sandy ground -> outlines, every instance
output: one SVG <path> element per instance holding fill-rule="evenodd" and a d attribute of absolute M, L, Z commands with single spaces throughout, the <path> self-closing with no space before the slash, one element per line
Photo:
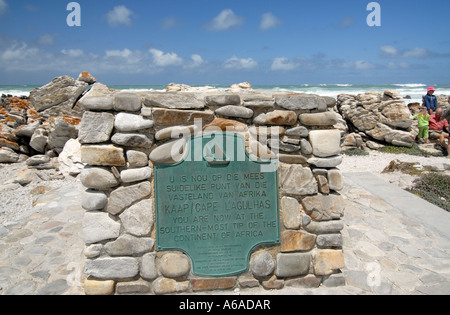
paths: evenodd
<path fill-rule="evenodd" d="M 343 163 L 338 167 L 343 173 L 360 172 L 369 172 L 381 177 L 393 184 L 394 184 L 403 189 L 411 187 L 412 183 L 417 177 L 398 172 L 390 173 L 382 173 L 385 168 L 394 160 L 398 160 L 402 162 L 414 163 L 418 163 L 423 166 L 433 166 L 440 168 L 447 166 L 447 175 L 449 172 L 450 162 L 450 158 L 444 157 L 427 157 L 415 156 L 404 154 L 396 154 L 384 153 L 376 151 L 371 151 L 368 156 L 344 156 Z"/>
<path fill-rule="evenodd" d="M 31 170 L 26 177 L 33 181 L 25 186 L 15 182 L 19 174 L 28 168 L 25 163 L 17 163 L 15 164 L 0 164 L 0 225 L 7 225 L 15 222 L 27 216 L 33 207 L 33 203 L 39 195 L 65 185 L 76 180 L 75 178 L 64 178 L 64 176 L 54 169 L 48 170 Z"/>
<path fill-rule="evenodd" d="M 399 160 L 403 162 L 416 162 L 422 165 L 436 164 L 443 163 L 450 163 L 450 159 L 446 157 L 427 157 L 415 156 L 404 154 L 396 154 L 384 153 L 376 151 L 371 151 L 369 156 L 345 156 L 342 164 L 338 168 L 343 172 L 370 172 L 376 174 L 380 174 L 389 164 L 392 160 Z"/>

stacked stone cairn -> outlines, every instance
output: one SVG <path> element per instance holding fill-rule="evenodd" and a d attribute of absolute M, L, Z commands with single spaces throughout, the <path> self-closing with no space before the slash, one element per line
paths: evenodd
<path fill-rule="evenodd" d="M 236 88 L 228 91 L 210 89 L 178 92 L 113 92 L 99 82 L 80 101 L 84 111 L 77 138 L 81 144 L 81 160 L 87 165 L 80 175 L 86 190 L 81 204 L 86 211 L 83 224 L 86 259 L 84 273 L 86 277 L 84 288 L 86 294 L 164 294 L 201 292 L 215 290 L 242 290 L 249 288 L 280 289 L 286 286 L 314 288 L 321 285 L 336 286 L 346 283 L 340 269 L 345 268 L 341 231 L 343 227 L 344 201 L 338 192 L 343 188 L 342 174 L 337 167 L 342 161 L 340 141 L 342 133 L 333 127 L 338 121 L 336 114 L 331 109 L 337 104 L 335 99 L 305 94 L 277 93 Z M 258 246 L 250 256 L 250 269 L 243 274 L 219 278 L 200 277 L 192 273 L 191 259 L 180 251 L 155 251 L 154 164 L 176 163 L 171 153 L 186 151 L 186 139 L 180 138 L 187 133 L 194 135 L 209 127 L 215 127 L 227 132 L 237 132 L 244 136 L 249 154 L 262 158 L 279 158 L 280 210 L 280 244 Z M 271 138 L 275 133 L 280 141 Z"/>

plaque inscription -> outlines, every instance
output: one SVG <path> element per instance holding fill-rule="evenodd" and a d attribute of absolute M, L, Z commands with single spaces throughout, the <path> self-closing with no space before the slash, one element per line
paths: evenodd
<path fill-rule="evenodd" d="M 245 151 L 244 138 L 235 134 L 218 133 L 193 137 L 188 144 L 189 151 L 182 161 L 171 166 L 156 165 L 156 200 L 157 250 L 183 250 L 192 260 L 194 273 L 198 275 L 218 277 L 241 273 L 249 269 L 249 257 L 253 249 L 260 244 L 279 243 L 278 180 L 277 166 L 271 173 L 263 170 L 261 162 L 251 160 Z M 201 150 L 201 158 L 193 156 Z M 218 151 L 222 157 L 217 159 Z"/>

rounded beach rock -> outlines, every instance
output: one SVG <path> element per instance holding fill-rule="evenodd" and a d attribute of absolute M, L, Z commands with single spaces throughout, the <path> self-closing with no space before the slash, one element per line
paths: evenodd
<path fill-rule="evenodd" d="M 216 109 L 215 113 L 222 116 L 230 117 L 243 118 L 247 119 L 253 117 L 253 110 L 250 109 L 245 107 L 229 105 Z"/>
<path fill-rule="evenodd" d="M 192 135 L 196 134 L 199 130 L 198 126 L 192 125 L 190 126 L 176 126 L 165 128 L 159 131 L 155 134 L 155 139 L 159 141 L 170 139 L 178 139 L 182 137 L 186 138 L 190 138 Z"/>
<path fill-rule="evenodd" d="M 83 185 L 87 188 L 102 190 L 115 187 L 119 185 L 119 182 L 113 174 L 113 173 L 104 168 L 89 167 L 84 169 L 81 173 L 81 177 L 80 178 Z"/>
<path fill-rule="evenodd" d="M 106 206 L 108 199 L 105 193 L 92 190 L 88 189 L 87 191 L 83 193 L 82 206 L 84 209 L 89 211 L 102 210 Z"/>
<path fill-rule="evenodd" d="M 190 270 L 190 259 L 186 255 L 173 253 L 170 253 L 163 256 L 160 262 L 159 270 L 165 277 L 170 278 L 178 278 L 183 276 L 187 274 Z"/>
<path fill-rule="evenodd" d="M 268 252 L 265 251 L 260 253 L 253 255 L 250 262 L 252 274 L 256 277 L 266 277 L 273 273 L 273 272 L 275 268 L 275 261 L 273 258 Z"/>
<path fill-rule="evenodd" d="M 0 163 L 16 163 L 19 159 L 19 155 L 9 148 L 1 148 L 0 151 Z"/>
<path fill-rule="evenodd" d="M 144 168 L 140 168 L 127 170 L 122 171 L 120 175 L 121 177 L 122 182 L 126 183 L 130 183 L 140 181 L 142 181 L 150 178 L 152 174 L 152 169 L 149 167 L 142 167 Z"/>
<path fill-rule="evenodd" d="M 168 164 L 175 163 L 181 160 L 182 157 L 185 150 L 186 145 L 186 141 L 183 137 L 182 139 L 169 142 L 160 146 L 151 152 L 150 156 L 150 160 L 154 163 L 159 164 Z"/>
<path fill-rule="evenodd" d="M 142 130 L 152 128 L 154 124 L 152 120 L 145 118 L 141 116 L 127 113 L 120 113 L 116 116 L 114 125 L 116 129 L 121 132 L 129 132 Z"/>

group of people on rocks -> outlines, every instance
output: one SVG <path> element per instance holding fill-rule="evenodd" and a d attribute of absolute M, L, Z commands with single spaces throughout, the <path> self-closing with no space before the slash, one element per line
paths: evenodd
<path fill-rule="evenodd" d="M 429 143 L 429 130 L 439 131 L 438 137 L 439 141 L 443 148 L 447 149 L 447 155 L 450 159 L 449 121 L 444 117 L 444 114 L 442 108 L 439 108 L 437 99 L 435 95 L 434 96 L 435 90 L 434 86 L 427 89 L 427 94 L 423 97 L 423 101 L 422 110 L 413 117 L 418 120 L 419 133 L 418 137 L 419 139 L 419 143 L 422 142 Z M 449 104 L 450 102 L 450 96 L 449 98 Z"/>

